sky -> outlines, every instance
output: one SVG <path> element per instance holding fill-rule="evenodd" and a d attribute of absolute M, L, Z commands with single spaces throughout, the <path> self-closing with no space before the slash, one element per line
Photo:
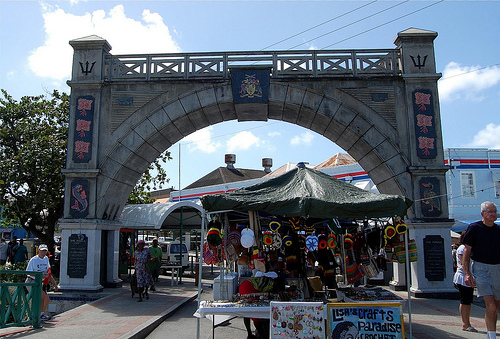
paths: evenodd
<path fill-rule="evenodd" d="M 475 147 L 500 149 L 500 19 L 500 2 L 494 1 L 237 1 L 2 1 L 0 5 L 0 86 L 16 99 L 26 95 L 48 94 L 55 89 L 71 93 L 65 82 L 71 78 L 72 49 L 68 41 L 94 34 L 107 40 L 112 47 L 111 54 L 176 53 L 238 51 L 272 51 L 322 49 L 392 49 L 398 32 L 413 27 L 438 32 L 438 37 L 434 40 L 437 72 L 443 74 L 438 84 L 444 148 Z M 236 168 L 261 169 L 261 158 L 273 158 L 273 170 L 289 162 L 308 162 L 315 165 L 343 150 L 319 134 L 289 123 L 270 120 L 266 122 L 224 122 L 195 132 L 169 148 L 173 159 L 165 165 L 170 182 L 165 187 L 183 188 L 220 166 L 224 166 L 224 153 L 236 154 Z"/>

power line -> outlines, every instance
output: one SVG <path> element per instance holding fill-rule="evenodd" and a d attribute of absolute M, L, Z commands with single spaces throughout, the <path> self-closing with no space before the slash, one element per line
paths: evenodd
<path fill-rule="evenodd" d="M 460 76 L 471 73 L 486 69 L 498 66 L 500 66 L 500 63 L 496 63 L 498 64 L 495 64 L 472 70 L 465 72 L 460 73 L 442 78 L 440 81 L 446 80 L 449 79 Z"/>
<path fill-rule="evenodd" d="M 325 36 L 329 35 L 340 30 L 353 25 L 360 22 L 373 17 L 379 14 L 387 11 L 403 4 L 409 1 L 410 0 L 406 0 L 404 1 L 399 3 L 382 10 L 355 21 L 336 29 L 329 32 L 323 34 L 307 41 L 303 42 L 288 49 L 289 50 L 296 48 L 302 45 L 318 39 Z"/>
<path fill-rule="evenodd" d="M 378 1 L 379 0 L 373 0 L 371 2 L 356 8 L 350 11 L 344 13 L 326 21 L 293 35 L 289 37 L 272 44 L 261 49 L 261 51 L 265 50 L 269 48 L 296 37 L 302 34 L 312 30 L 328 23 L 340 18 L 356 11 L 372 4 Z"/>
<path fill-rule="evenodd" d="M 344 39 L 337 42 L 324 47 L 322 50 L 326 49 L 332 46 L 340 43 L 350 39 L 366 33 L 378 28 L 379 28 L 393 22 L 421 11 L 438 4 L 444 1 L 445 0 L 441 0 L 431 4 L 419 9 L 406 14 L 394 19 L 373 27 L 369 29 L 356 34 Z"/>

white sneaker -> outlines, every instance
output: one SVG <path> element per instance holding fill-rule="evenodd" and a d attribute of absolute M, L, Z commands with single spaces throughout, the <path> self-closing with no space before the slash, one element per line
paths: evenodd
<path fill-rule="evenodd" d="M 45 314 L 41 314 L 40 319 L 43 321 L 48 321 L 52 318 L 50 316 Z"/>

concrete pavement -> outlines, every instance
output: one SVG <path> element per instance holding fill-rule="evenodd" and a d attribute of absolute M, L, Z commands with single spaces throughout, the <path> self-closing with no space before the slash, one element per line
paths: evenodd
<path fill-rule="evenodd" d="M 114 289 L 105 289 L 103 298 L 83 305 L 54 316 L 50 322 L 43 323 L 42 329 L 20 328 L 9 328 L 0 330 L 0 337 L 15 338 L 34 336 L 53 339 L 65 337 L 74 338 L 145 338 L 156 328 L 160 325 L 162 334 L 169 333 L 169 326 L 172 328 L 181 326 L 188 330 L 184 330 L 185 338 L 195 338 L 197 319 L 189 316 L 182 323 L 175 316 L 168 318 L 184 305 L 193 307 L 193 301 L 197 295 L 197 289 L 194 285 L 194 279 L 183 277 L 183 285 L 171 286 L 169 277 L 161 276 L 160 281 L 157 285 L 157 292 L 150 293 L 150 299 L 139 303 L 137 297 L 131 298 L 130 289 L 126 282 L 122 288 Z M 458 310 L 459 306 L 459 300 L 411 298 L 412 335 L 416 339 L 469 338 L 485 338 L 484 307 L 481 300 L 476 300 L 472 307 L 471 322 L 479 331 L 478 333 L 465 332 L 461 330 L 461 322 Z M 219 327 L 215 329 L 215 338 L 233 338 L 230 333 L 235 333 L 235 327 L 243 329 L 243 323 L 241 319 L 231 320 L 231 326 Z M 201 323 L 203 327 L 201 338 L 212 338 L 211 324 L 208 319 L 202 319 Z M 406 335 L 409 339 L 409 309 L 405 309 L 404 315 Z M 203 277 L 206 284 L 211 283 L 218 273 L 216 269 L 214 274 Z M 406 292 L 393 292 L 404 298 L 408 298 Z M 205 295 L 210 297 L 211 289 L 205 287 Z M 189 315 L 191 311 L 184 313 Z"/>

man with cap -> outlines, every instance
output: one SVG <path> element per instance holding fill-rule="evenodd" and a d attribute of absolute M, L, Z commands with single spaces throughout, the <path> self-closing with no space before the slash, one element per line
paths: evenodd
<path fill-rule="evenodd" d="M 50 273 L 50 265 L 48 255 L 48 248 L 46 244 L 42 244 L 38 246 L 38 254 L 31 258 L 26 268 L 26 271 L 37 271 L 42 272 L 42 279 L 44 280 L 48 278 L 50 282 L 54 284 L 56 292 L 58 288 L 56 283 L 54 279 Z M 41 314 L 40 315 L 42 321 L 50 320 L 51 317 L 45 313 L 48 307 L 50 300 L 49 296 L 46 292 L 42 290 Z M 28 275 L 26 281 L 27 282 L 33 282 L 35 278 L 34 276 Z"/>

